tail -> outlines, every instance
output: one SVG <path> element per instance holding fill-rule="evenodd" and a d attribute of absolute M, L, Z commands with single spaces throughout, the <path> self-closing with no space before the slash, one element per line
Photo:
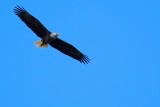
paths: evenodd
<path fill-rule="evenodd" d="M 35 45 L 40 48 L 47 48 L 48 47 L 48 43 L 45 43 L 40 40 L 40 41 L 35 42 Z"/>

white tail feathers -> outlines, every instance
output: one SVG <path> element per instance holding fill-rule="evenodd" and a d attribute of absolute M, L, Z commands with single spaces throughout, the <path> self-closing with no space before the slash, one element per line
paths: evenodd
<path fill-rule="evenodd" d="M 40 39 L 40 41 L 35 42 L 35 45 L 40 48 L 47 48 L 48 47 L 48 43 L 43 43 Z"/>

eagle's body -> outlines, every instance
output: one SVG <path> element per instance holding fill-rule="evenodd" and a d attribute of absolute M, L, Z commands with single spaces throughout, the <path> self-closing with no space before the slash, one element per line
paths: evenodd
<path fill-rule="evenodd" d="M 57 37 L 60 34 L 56 33 L 51 33 L 48 29 L 43 26 L 41 22 L 26 11 L 25 9 L 18 6 L 16 7 L 15 7 L 14 11 L 19 18 L 34 32 L 37 36 L 41 38 L 41 41 L 36 42 L 36 45 L 39 47 L 47 47 L 48 44 L 53 47 L 60 51 L 61 52 L 85 64 L 85 63 L 89 63 L 89 58 L 87 56 L 80 52 L 80 51 L 70 44 L 62 40 Z"/>

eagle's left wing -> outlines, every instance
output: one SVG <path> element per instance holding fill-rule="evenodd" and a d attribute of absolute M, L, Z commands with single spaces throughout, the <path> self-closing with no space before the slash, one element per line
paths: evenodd
<path fill-rule="evenodd" d="M 58 50 L 66 55 L 67 55 L 81 62 L 82 63 L 86 64 L 89 63 L 90 60 L 87 56 L 80 52 L 80 51 L 70 44 L 58 38 L 57 38 L 54 40 L 50 43 L 49 42 L 50 45 Z"/>

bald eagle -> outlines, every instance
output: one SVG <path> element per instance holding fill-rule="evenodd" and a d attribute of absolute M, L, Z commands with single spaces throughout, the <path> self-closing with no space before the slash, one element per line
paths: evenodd
<path fill-rule="evenodd" d="M 14 9 L 15 14 L 32 30 L 37 36 L 41 38 L 41 40 L 37 42 L 35 42 L 36 45 L 41 48 L 45 48 L 49 45 L 48 44 L 52 47 L 58 50 L 64 54 L 69 56 L 81 62 L 82 63 L 86 64 L 90 62 L 89 61 L 90 59 L 86 55 L 81 52 L 76 48 L 72 45 L 62 40 L 57 37 L 60 34 L 56 32 L 57 33 L 52 33 L 48 30 L 47 29 L 43 24 L 42 26 L 42 23 L 28 12 L 22 7 L 16 6 Z"/>

